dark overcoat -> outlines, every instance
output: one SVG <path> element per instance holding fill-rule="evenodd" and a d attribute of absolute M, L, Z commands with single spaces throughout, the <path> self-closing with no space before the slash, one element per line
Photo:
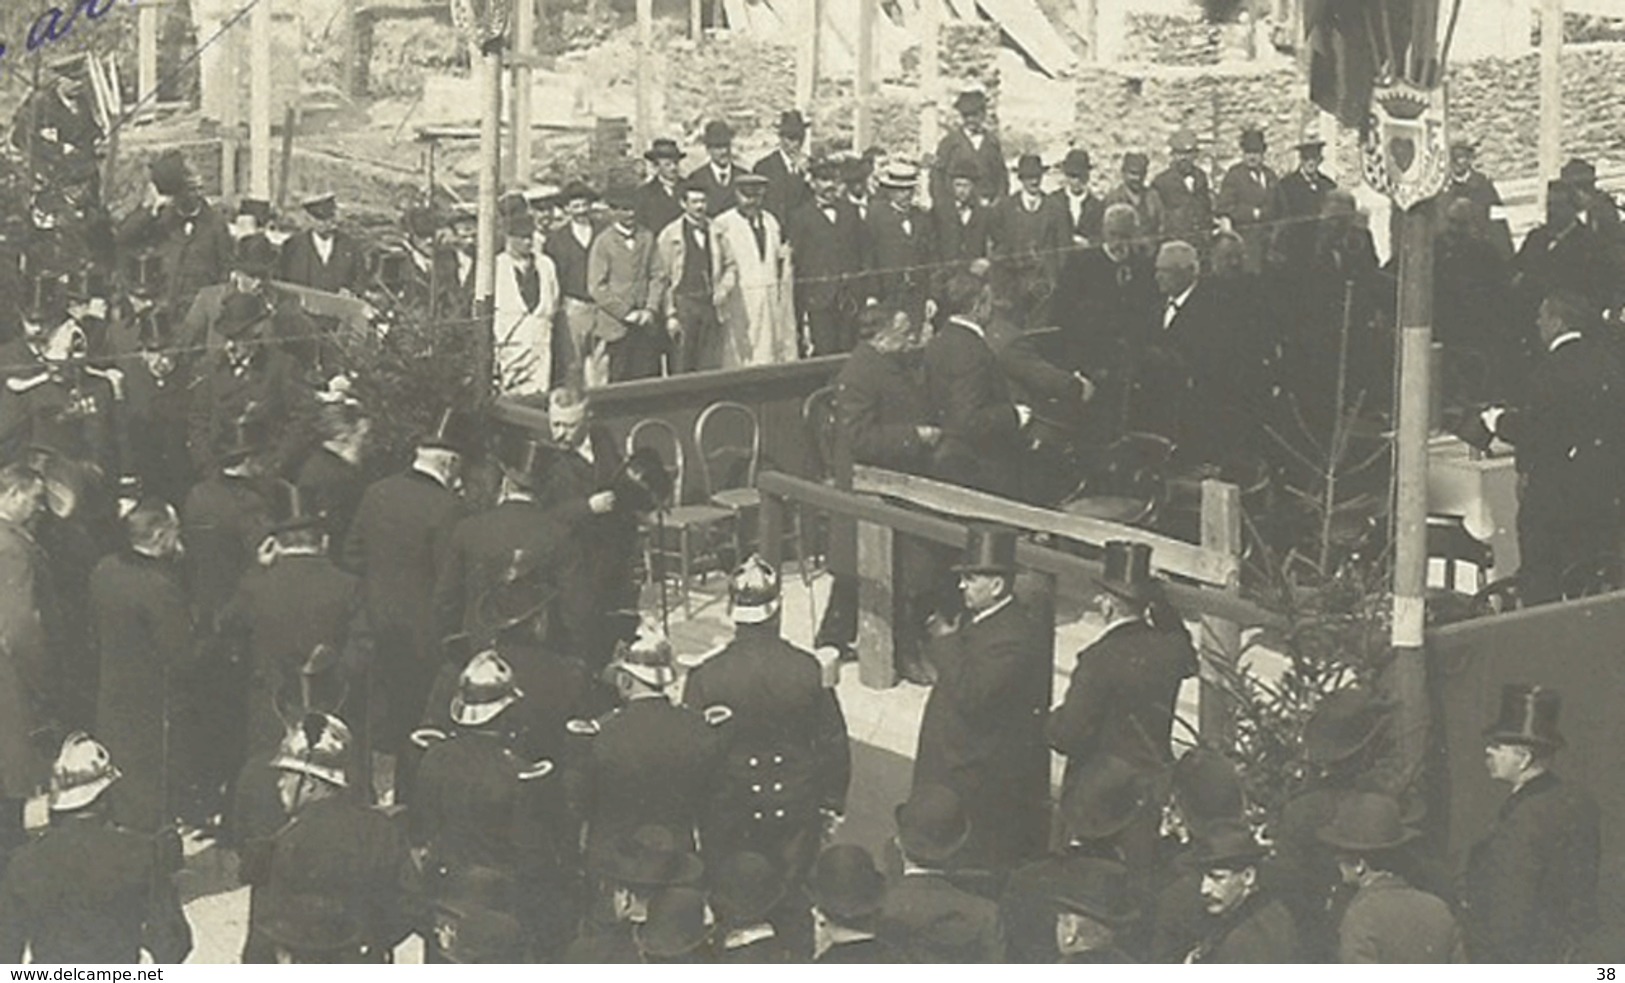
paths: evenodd
<path fill-rule="evenodd" d="M 291 283 L 330 293 L 337 293 L 342 290 L 354 292 L 361 288 L 365 268 L 362 253 L 356 242 L 343 232 L 334 233 L 332 249 L 325 263 L 315 248 L 313 232 L 307 230 L 296 234 L 282 246 L 280 258 L 280 278 Z"/>
<path fill-rule="evenodd" d="M 956 887 L 944 874 L 933 872 L 906 873 L 889 885 L 881 917 L 880 934 L 908 953 L 911 963 L 1001 963 L 1005 961 L 1005 941 L 997 903 Z"/>
<path fill-rule="evenodd" d="M 996 494 L 1013 494 L 1019 487 L 1019 459 L 1023 444 L 1017 414 L 995 352 L 975 330 L 952 319 L 931 338 L 925 350 L 925 373 L 928 397 L 943 433 L 935 458 L 935 468 L 940 478 Z"/>

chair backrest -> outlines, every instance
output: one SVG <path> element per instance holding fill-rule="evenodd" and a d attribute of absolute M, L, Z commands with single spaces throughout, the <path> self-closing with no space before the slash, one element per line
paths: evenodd
<path fill-rule="evenodd" d="M 703 488 L 707 496 L 732 488 L 754 487 L 760 458 L 760 426 L 755 411 L 743 404 L 731 401 L 719 401 L 706 407 L 697 418 L 694 429 L 694 446 L 699 459 Z"/>
<path fill-rule="evenodd" d="M 1472 572 L 1474 581 L 1469 588 L 1459 589 L 1462 594 L 1477 594 L 1487 585 L 1494 562 L 1493 548 L 1489 544 L 1477 539 L 1466 529 L 1464 518 L 1458 515 L 1430 515 L 1427 519 L 1427 533 L 1426 540 L 1430 579 L 1436 560 L 1442 567 L 1442 585 L 1446 590 L 1457 591 L 1458 571 L 1463 564 Z"/>
<path fill-rule="evenodd" d="M 801 413 L 803 425 L 818 459 L 819 477 L 833 477 L 838 429 L 838 421 L 836 397 L 837 391 L 835 386 L 825 386 L 809 394 L 803 402 Z"/>
<path fill-rule="evenodd" d="M 636 422 L 629 430 L 625 442 L 625 452 L 629 458 L 639 447 L 649 447 L 661 455 L 662 459 L 673 462 L 673 506 L 684 505 L 686 466 L 685 450 L 678 429 L 668 421 L 658 418 L 644 418 Z"/>

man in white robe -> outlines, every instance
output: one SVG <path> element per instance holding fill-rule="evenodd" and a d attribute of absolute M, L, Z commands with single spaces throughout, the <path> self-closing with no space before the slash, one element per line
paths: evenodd
<path fill-rule="evenodd" d="M 559 297 L 559 286 L 553 260 L 534 249 L 534 218 L 527 212 L 515 215 L 507 225 L 505 250 L 495 258 L 495 276 L 493 338 L 499 390 L 508 395 L 537 395 L 548 391 L 552 372 L 553 320 Z"/>
<path fill-rule="evenodd" d="M 790 250 L 782 241 L 780 224 L 763 206 L 768 179 L 752 174 L 740 174 L 735 180 L 738 205 L 714 218 L 712 226 L 717 247 L 716 309 L 730 343 L 727 355 L 738 362 L 726 362 L 724 367 L 781 363 L 797 358 L 796 333 L 792 302 Z"/>

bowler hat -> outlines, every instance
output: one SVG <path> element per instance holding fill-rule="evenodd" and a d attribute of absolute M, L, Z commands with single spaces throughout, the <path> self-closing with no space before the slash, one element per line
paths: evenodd
<path fill-rule="evenodd" d="M 703 865 L 700 859 L 665 826 L 651 824 L 639 827 L 615 839 L 601 857 L 599 873 L 607 880 L 633 886 L 652 887 L 691 884 L 697 882 L 703 874 Z"/>
<path fill-rule="evenodd" d="M 440 955 L 453 964 L 520 962 L 525 948 L 525 936 L 522 925 L 508 912 L 513 908 L 512 885 L 504 872 L 480 865 L 464 865 L 453 871 L 439 885 L 433 905 L 433 928 Z"/>
<path fill-rule="evenodd" d="M 1017 534 L 1015 530 L 997 525 L 981 523 L 970 526 L 967 544 L 959 562 L 951 568 L 956 573 L 999 573 L 1010 575 L 1016 571 L 1016 555 Z"/>
<path fill-rule="evenodd" d="M 1391 796 L 1375 792 L 1349 792 L 1340 799 L 1332 821 L 1317 829 L 1316 836 L 1320 841 L 1337 849 L 1355 853 L 1372 852 L 1396 848 L 1419 835 L 1403 824 L 1400 803 Z"/>
<path fill-rule="evenodd" d="M 313 218 L 324 221 L 334 219 L 337 213 L 337 206 L 336 195 L 330 192 L 309 198 L 302 202 L 302 209 Z"/>
<path fill-rule="evenodd" d="M 1239 820 L 1217 822 L 1197 843 L 1196 848 L 1189 857 L 1189 864 L 1195 867 L 1209 869 L 1236 869 L 1254 865 L 1269 852 L 1257 839 L 1246 822 Z"/>
<path fill-rule="evenodd" d="M 1072 177 L 1087 177 L 1092 169 L 1092 162 L 1088 151 L 1083 148 L 1074 147 L 1069 149 L 1062 162 L 1061 169 L 1064 175 Z"/>
<path fill-rule="evenodd" d="M 1086 759 L 1068 779 L 1061 799 L 1061 810 L 1069 837 L 1079 840 L 1105 840 L 1120 833 L 1145 813 L 1150 798 L 1148 774 L 1116 755 L 1101 753 Z"/>
<path fill-rule="evenodd" d="M 703 145 L 709 148 L 714 147 L 731 146 L 735 136 L 733 128 L 724 120 L 712 120 L 705 125 L 702 137 Z"/>
<path fill-rule="evenodd" d="M 1452 156 L 1463 153 L 1468 154 L 1476 153 L 1479 145 L 1477 141 L 1471 138 L 1465 137 L 1456 137 L 1450 141 L 1450 151 Z"/>
<path fill-rule="evenodd" d="M 711 874 L 711 896 L 719 917 L 727 928 L 748 927 L 762 920 L 776 907 L 786 894 L 784 879 L 764 855 L 750 851 L 738 851 L 727 856 Z"/>
<path fill-rule="evenodd" d="M 685 154 L 674 139 L 667 137 L 661 137 L 654 140 L 649 149 L 644 154 L 645 159 L 650 161 L 665 160 L 681 160 Z"/>
<path fill-rule="evenodd" d="M 171 197 L 179 196 L 190 189 L 193 178 L 190 168 L 183 154 L 178 150 L 168 150 L 149 163 L 149 174 L 153 185 L 160 194 Z"/>
<path fill-rule="evenodd" d="M 808 168 L 809 177 L 814 180 L 829 181 L 840 181 L 842 176 L 842 168 L 840 160 L 832 157 L 821 157 L 812 161 Z"/>
<path fill-rule="evenodd" d="M 424 433 L 417 441 L 419 447 L 445 449 L 465 455 L 472 454 L 478 447 L 478 422 L 474 414 L 469 411 L 448 407 L 442 411 L 434 426 Z"/>
<path fill-rule="evenodd" d="M 1152 548 L 1149 544 L 1114 539 L 1105 543 L 1104 568 L 1099 583 L 1100 588 L 1132 603 L 1147 603 L 1155 596 L 1156 584 L 1151 568 Z"/>
<path fill-rule="evenodd" d="M 567 182 L 560 194 L 560 200 L 564 203 L 578 200 L 595 201 L 598 196 L 594 189 L 584 181 L 578 179 Z"/>
<path fill-rule="evenodd" d="M 947 173 L 950 180 L 957 179 L 968 179 L 974 181 L 982 180 L 982 171 L 980 165 L 971 157 L 955 157 L 948 166 Z"/>
<path fill-rule="evenodd" d="M 637 199 L 636 188 L 628 185 L 613 185 L 604 192 L 603 199 L 607 207 L 613 211 L 635 211 L 637 206 Z"/>
<path fill-rule="evenodd" d="M 1138 918 L 1139 912 L 1129 883 L 1127 870 L 1122 864 L 1104 858 L 1078 857 L 1059 868 L 1053 887 L 1053 899 L 1062 909 L 1079 913 L 1109 927 L 1122 926 Z"/>
<path fill-rule="evenodd" d="M 276 248 L 266 236 L 257 233 L 245 237 L 236 244 L 231 267 L 242 274 L 262 279 L 269 277 L 275 268 L 277 257 Z"/>
<path fill-rule="evenodd" d="M 527 210 L 518 212 L 510 216 L 506 222 L 504 230 L 506 236 L 512 238 L 529 239 L 535 234 L 535 221 L 528 209 L 528 203 L 521 201 L 521 205 Z"/>
<path fill-rule="evenodd" d="M 1304 727 L 1303 746 L 1306 759 L 1317 764 L 1333 764 L 1352 757 L 1370 744 L 1386 723 L 1388 706 L 1363 687 L 1349 687 L 1321 698 Z"/>
<path fill-rule="evenodd" d="M 1122 160 L 1121 168 L 1124 172 L 1143 176 L 1149 172 L 1149 159 L 1147 155 L 1141 152 L 1131 152 L 1124 153 Z"/>
<path fill-rule="evenodd" d="M 895 817 L 899 843 L 908 860 L 930 864 L 948 863 L 963 848 L 971 833 L 971 823 L 957 794 L 951 789 L 938 785 L 925 785 L 915 789 L 908 801 L 896 806 Z"/>
<path fill-rule="evenodd" d="M 789 109 L 781 113 L 777 125 L 777 132 L 782 136 L 797 139 L 804 137 L 808 129 L 808 124 L 798 109 Z"/>
<path fill-rule="evenodd" d="M 1023 179 L 1043 177 L 1045 168 L 1041 158 L 1035 154 L 1023 154 L 1018 159 L 1016 170 L 1017 177 Z"/>
<path fill-rule="evenodd" d="M 1243 152 L 1262 153 L 1266 151 L 1267 147 L 1266 137 L 1264 131 L 1257 127 L 1249 127 L 1242 132 L 1240 140 L 1240 147 Z"/>
<path fill-rule="evenodd" d="M 361 939 L 359 923 L 347 910 L 343 902 L 327 895 L 283 893 L 272 900 L 260 929 L 273 945 L 294 955 L 297 960 L 326 963 L 346 961 L 346 957 L 359 954 Z"/>
<path fill-rule="evenodd" d="M 1172 767 L 1173 788 L 1181 815 L 1192 832 L 1199 836 L 1216 820 L 1240 820 L 1245 815 L 1245 795 L 1235 763 L 1219 752 L 1198 748 L 1185 753 Z"/>
<path fill-rule="evenodd" d="M 1186 152 L 1195 152 L 1198 148 L 1198 142 L 1196 136 L 1190 129 L 1181 127 L 1170 136 L 1170 150 L 1177 153 Z"/>
<path fill-rule="evenodd" d="M 965 116 L 973 116 L 985 113 L 987 106 L 987 96 L 985 92 L 973 89 L 961 92 L 955 99 L 954 106 L 956 111 Z"/>
<path fill-rule="evenodd" d="M 1594 165 L 1589 161 L 1583 158 L 1572 158 L 1563 164 L 1559 175 L 1561 180 L 1573 184 L 1586 185 L 1596 181 L 1596 170 Z"/>
<path fill-rule="evenodd" d="M 662 959 L 672 959 L 688 954 L 706 942 L 713 930 L 704 892 L 691 887 L 676 886 L 663 889 L 648 902 L 646 922 L 633 926 L 632 933 L 639 950 L 647 956 Z"/>
<path fill-rule="evenodd" d="M 271 318 L 272 312 L 263 299 L 258 294 L 232 293 L 222 305 L 216 326 L 221 336 L 230 339 L 239 338 L 251 329 Z"/>
<path fill-rule="evenodd" d="M 1484 731 L 1487 740 L 1494 743 L 1524 745 L 1554 750 L 1562 748 L 1566 743 L 1558 729 L 1558 720 L 1561 706 L 1561 697 L 1556 691 L 1536 685 L 1518 684 L 1503 685 L 1499 717 Z"/>
<path fill-rule="evenodd" d="M 867 850 L 857 845 L 841 844 L 827 847 L 818 858 L 809 880 L 809 892 L 817 909 L 838 920 L 859 920 L 878 913 L 884 901 L 885 881 Z"/>

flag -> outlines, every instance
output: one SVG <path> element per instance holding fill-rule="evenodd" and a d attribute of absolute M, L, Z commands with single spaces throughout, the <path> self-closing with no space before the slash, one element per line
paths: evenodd
<path fill-rule="evenodd" d="M 1351 128 L 1366 126 L 1373 89 L 1383 82 L 1403 81 L 1425 89 L 1439 84 L 1443 54 L 1438 45 L 1440 9 L 1445 6 L 1459 6 L 1459 2 L 1439 0 L 1303 0 L 1303 22 L 1308 49 L 1310 100 Z"/>

